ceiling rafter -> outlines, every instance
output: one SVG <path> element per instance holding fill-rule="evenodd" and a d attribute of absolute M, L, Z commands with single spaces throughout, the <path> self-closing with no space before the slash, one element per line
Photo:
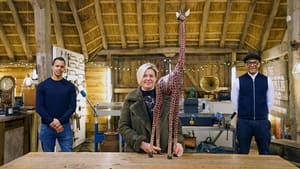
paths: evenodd
<path fill-rule="evenodd" d="M 16 8 L 12 0 L 7 0 L 7 2 L 8 6 L 12 13 L 15 23 L 16 23 L 17 31 L 19 35 L 24 51 L 29 62 L 32 62 L 33 60 L 32 52 L 26 39 L 26 37 L 23 29 L 21 23 L 19 16 L 18 16 Z"/>
<path fill-rule="evenodd" d="M 11 46 L 7 37 L 3 28 L 2 24 L 0 22 L 0 39 L 1 39 L 6 51 L 10 61 L 15 61 L 15 58 L 13 52 L 11 48 Z"/>
<path fill-rule="evenodd" d="M 122 48 L 126 48 L 127 46 L 126 38 L 125 35 L 125 31 L 123 17 L 122 12 L 123 14 L 122 9 L 122 7 L 121 0 L 115 0 L 117 13 L 119 28 L 120 33 L 121 41 Z"/>
<path fill-rule="evenodd" d="M 137 0 L 136 3 L 137 14 L 137 18 L 138 32 L 139 48 L 143 48 L 144 46 L 144 35 L 143 26 L 142 11 L 142 0 Z"/>
<path fill-rule="evenodd" d="M 164 47 L 165 45 L 165 30 L 166 32 L 165 28 L 166 30 L 165 25 L 166 27 L 165 23 L 166 17 L 165 7 L 166 9 L 165 4 L 165 0 L 161 0 L 160 2 L 159 19 L 159 42 L 160 47 Z"/>
<path fill-rule="evenodd" d="M 179 9 L 186 9 L 191 8 L 191 15 L 187 18 L 186 23 L 187 48 L 228 48 L 246 50 L 257 52 L 262 52 L 271 48 L 283 42 L 287 37 L 284 33 L 287 28 L 287 23 L 285 19 L 288 11 L 287 6 L 289 0 L 280 0 L 278 11 L 273 19 L 273 23 L 269 25 L 268 37 L 263 40 L 263 36 L 266 36 L 267 24 L 271 12 L 274 7 L 273 1 L 245 0 L 212 0 L 188 1 L 184 0 L 170 1 L 163 0 L 159 1 L 147 1 L 139 0 L 135 1 L 127 0 L 111 0 L 107 1 L 97 0 L 90 0 L 84 1 L 73 0 L 82 30 L 82 36 L 76 29 L 78 25 L 72 15 L 73 13 L 69 4 L 69 0 L 47 0 L 51 10 L 47 17 L 52 19 L 52 25 L 46 27 L 53 29 L 48 36 L 52 45 L 63 46 L 68 49 L 79 53 L 83 53 L 82 42 L 82 37 L 85 41 L 88 61 L 102 61 L 103 57 L 96 59 L 98 53 L 102 50 L 108 49 L 119 50 L 126 49 L 130 50 L 135 49 L 142 49 L 148 52 L 148 49 L 172 47 L 178 47 L 178 23 L 174 13 Z M 30 5 L 29 2 L 33 0 L 10 0 L 14 5 L 26 38 L 29 48 L 31 49 L 33 58 L 38 57 L 37 54 L 40 44 L 37 40 L 41 35 L 34 34 L 36 28 L 35 25 L 43 25 L 43 22 L 39 23 L 32 17 L 38 15 Z M 15 21 L 13 17 L 12 12 L 7 4 L 9 0 L 0 0 L 2 9 L 0 13 L 1 22 L 7 41 L 10 45 L 15 61 L 29 61 L 26 53 Z M 11 61 L 5 48 L 3 34 L 0 40 L 0 59 L 7 64 Z M 170 56 L 177 54 L 177 50 L 162 50 L 158 55 L 167 55 L 171 52 Z M 45 5 L 46 0 L 34 0 L 39 7 Z M 232 2 L 231 11 L 228 7 L 228 2 Z M 58 27 L 57 21 L 61 22 Z"/>
<path fill-rule="evenodd" d="M 284 35 L 282 38 L 281 43 L 289 41 L 288 40 L 288 32 L 289 31 L 285 30 Z"/>
<path fill-rule="evenodd" d="M 208 20 L 208 17 L 210 9 L 211 0 L 206 0 L 204 6 L 203 12 L 202 15 L 202 19 L 200 28 L 199 39 L 199 47 L 200 47 L 204 46 L 205 36 L 206 29 Z"/>
<path fill-rule="evenodd" d="M 164 48 L 159 47 L 161 48 L 137 49 L 122 49 L 104 50 L 100 50 L 102 51 L 98 52 L 98 55 L 106 55 L 104 56 L 111 55 L 143 55 L 162 54 L 167 54 L 178 53 L 178 47 L 162 47 Z M 230 53 L 234 52 L 241 53 L 246 53 L 249 51 L 245 49 L 220 48 L 196 48 L 186 47 L 186 54 L 209 54 L 226 53 Z"/>
<path fill-rule="evenodd" d="M 258 51 L 262 51 L 264 50 L 267 43 L 267 41 L 269 37 L 270 31 L 271 31 L 273 22 L 275 17 L 277 13 L 279 8 L 280 0 L 274 0 L 273 3 L 269 16 L 266 18 L 268 18 L 265 23 L 263 32 L 262 33 L 260 40 L 258 49 L 260 50 Z"/>
<path fill-rule="evenodd" d="M 240 40 L 240 44 L 239 47 L 242 48 L 244 47 L 246 38 L 247 36 L 248 31 L 252 18 L 253 17 L 256 5 L 256 0 L 252 0 L 248 9 L 248 13 L 244 24 L 243 29 Z"/>
<path fill-rule="evenodd" d="M 232 0 L 228 0 L 227 3 L 226 10 L 224 18 L 222 30 L 220 42 L 220 47 L 224 47 L 225 43 L 226 36 L 228 27 L 229 19 L 230 19 L 230 15 L 232 4 Z"/>
<path fill-rule="evenodd" d="M 52 11 L 52 16 L 54 25 L 54 29 L 57 43 L 57 46 L 64 48 L 64 44 L 63 35 L 62 36 L 63 32 L 62 27 L 60 19 L 58 10 L 56 5 L 56 1 L 54 0 L 50 0 Z"/>
<path fill-rule="evenodd" d="M 107 41 L 106 36 L 105 30 L 104 28 L 104 24 L 102 16 L 102 12 L 100 4 L 100 0 L 95 0 L 95 7 L 96 15 L 97 23 L 99 27 L 102 39 L 102 44 L 104 49 L 108 49 Z"/>
<path fill-rule="evenodd" d="M 77 10 L 75 4 L 73 0 L 68 0 L 70 8 L 71 8 L 72 13 L 75 23 L 79 36 L 80 41 L 82 49 L 83 54 L 86 60 L 88 60 L 88 53 L 87 48 L 84 37 L 83 32 L 81 25 L 81 23 L 79 17 L 77 13 Z"/>

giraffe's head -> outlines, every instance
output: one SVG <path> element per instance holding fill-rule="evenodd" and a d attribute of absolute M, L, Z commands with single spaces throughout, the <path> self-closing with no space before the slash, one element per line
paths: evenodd
<path fill-rule="evenodd" d="M 181 10 L 183 9 L 179 10 L 180 11 L 176 12 L 176 16 L 178 20 L 183 21 L 184 21 L 187 16 L 189 16 L 190 12 L 190 9 L 186 10 Z"/>

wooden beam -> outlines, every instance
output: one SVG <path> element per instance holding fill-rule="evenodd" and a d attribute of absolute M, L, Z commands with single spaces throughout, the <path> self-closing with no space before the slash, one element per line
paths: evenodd
<path fill-rule="evenodd" d="M 32 52 L 28 43 L 26 39 L 26 37 L 19 17 L 15 6 L 12 0 L 7 0 L 8 7 L 9 7 L 12 13 L 14 20 L 16 24 L 17 31 L 19 35 L 23 48 L 27 57 L 27 60 L 30 62 L 34 61 L 33 60 Z"/>
<path fill-rule="evenodd" d="M 143 48 L 144 46 L 144 35 L 143 26 L 142 11 L 142 0 L 137 0 L 136 2 L 137 14 L 137 18 L 138 32 L 139 48 Z"/>
<path fill-rule="evenodd" d="M 282 39 L 282 42 L 287 42 L 288 40 L 288 30 L 286 28 L 284 35 Z"/>
<path fill-rule="evenodd" d="M 290 45 L 290 41 L 295 40 L 298 42 L 300 41 L 300 31 L 299 27 L 300 21 L 300 1 L 298 0 L 288 0 L 287 7 L 287 14 L 291 19 L 287 21 L 288 38 L 288 42 L 289 46 L 288 55 L 287 62 L 288 60 L 288 68 L 287 73 L 288 71 L 289 95 L 289 115 L 287 116 L 287 120 L 289 120 L 290 126 L 290 132 L 291 138 L 292 140 L 296 140 L 298 143 L 300 140 L 300 105 L 300 94 L 299 96 L 300 90 L 299 86 L 300 84 L 300 80 L 299 75 L 292 73 L 295 65 L 298 64 L 300 56 L 300 50 L 292 50 Z"/>
<path fill-rule="evenodd" d="M 113 59 L 111 54 L 108 54 L 106 57 L 106 63 L 108 67 L 111 67 L 113 64 Z"/>
<path fill-rule="evenodd" d="M 104 49 L 108 49 L 107 41 L 106 36 L 104 25 L 103 19 L 102 16 L 102 12 L 100 4 L 99 5 L 100 1 L 99 0 L 95 0 L 95 5 L 96 17 L 98 25 L 99 26 L 102 39 L 102 45 Z"/>
<path fill-rule="evenodd" d="M 114 88 L 113 91 L 114 94 L 120 93 L 118 94 L 123 93 L 128 93 L 136 89 L 136 87 L 134 88 Z"/>
<path fill-rule="evenodd" d="M 274 19 L 277 13 L 279 8 L 280 0 L 274 0 L 273 2 L 272 9 L 265 23 L 263 32 L 262 33 L 260 40 L 259 47 L 258 46 L 259 51 L 263 51 L 264 50 L 267 43 L 272 26 Z"/>
<path fill-rule="evenodd" d="M 0 39 L 1 39 L 3 44 L 8 56 L 10 61 L 14 62 L 15 60 L 15 58 L 13 52 L 11 48 L 11 46 L 8 39 L 6 35 L 3 27 L 1 23 L 0 24 Z"/>
<path fill-rule="evenodd" d="M 119 28 L 121 39 L 121 44 L 122 48 L 127 48 L 126 38 L 125 35 L 125 31 L 123 18 L 122 9 L 121 0 L 115 0 L 117 12 L 118 20 Z"/>
<path fill-rule="evenodd" d="M 232 5 L 232 0 L 228 0 L 227 3 L 227 5 L 224 18 L 222 30 L 220 42 L 220 47 L 224 47 L 226 37 L 228 25 L 229 20 L 230 16 L 231 9 Z"/>
<path fill-rule="evenodd" d="M 39 75 L 38 80 L 40 82 L 51 76 L 51 66 L 52 58 L 51 33 L 51 13 L 50 0 L 30 0 L 31 3 L 34 11 L 35 34 L 36 40 L 36 60 L 37 70 Z"/>
<path fill-rule="evenodd" d="M 74 0 L 68 0 L 69 4 L 70 7 L 72 12 L 75 23 L 79 36 L 82 49 L 82 51 L 86 61 L 90 58 L 88 58 L 88 53 L 84 37 L 82 27 L 81 28 L 81 23 L 79 17 L 77 13 L 77 10 L 75 5 Z"/>
<path fill-rule="evenodd" d="M 243 31 L 241 35 L 239 48 L 240 46 L 240 48 L 244 48 L 244 46 L 247 34 L 248 34 L 248 31 L 252 18 L 253 17 L 256 5 L 256 0 L 252 0 L 250 4 L 248 9 L 248 13 L 246 19 L 244 23 Z"/>
<path fill-rule="evenodd" d="M 188 10 L 186 8 L 186 0 L 180 0 L 180 9 L 184 10 Z"/>
<path fill-rule="evenodd" d="M 211 0 L 206 0 L 204 6 L 204 7 L 202 15 L 202 19 L 200 28 L 199 41 L 199 47 L 205 46 L 204 45 L 205 35 L 208 19 L 208 17 L 210 9 Z"/>
<path fill-rule="evenodd" d="M 51 3 L 52 11 L 52 16 L 54 25 L 54 29 L 57 43 L 56 45 L 59 47 L 65 48 L 64 47 L 64 42 L 63 37 L 62 33 L 63 34 L 60 18 L 58 10 L 56 5 L 56 1 L 55 0 L 51 0 L 50 3 Z"/>
<path fill-rule="evenodd" d="M 162 54 L 162 55 L 170 53 L 178 53 L 179 51 L 178 47 L 167 47 L 163 48 L 153 48 L 133 49 L 125 49 L 105 50 L 100 50 L 102 51 L 98 52 L 98 55 L 107 55 L 109 54 L 114 55 L 118 55 L 122 56 L 127 55 L 152 55 Z M 230 53 L 234 52 L 241 53 L 247 53 L 248 51 L 249 50 L 242 49 L 222 48 L 188 48 L 187 46 L 186 51 L 186 53 L 189 54 L 211 54 Z"/>
<path fill-rule="evenodd" d="M 288 42 L 283 42 L 285 43 L 281 43 L 281 44 L 274 47 L 270 49 L 266 50 L 262 53 L 262 56 L 263 60 L 272 60 L 288 54 L 288 50 L 289 44 Z"/>
<path fill-rule="evenodd" d="M 166 17 L 165 4 L 165 0 L 161 0 L 160 3 L 160 12 L 159 25 L 159 29 L 160 47 L 165 47 L 165 28 L 166 30 L 165 26 L 166 28 L 165 23 Z"/>

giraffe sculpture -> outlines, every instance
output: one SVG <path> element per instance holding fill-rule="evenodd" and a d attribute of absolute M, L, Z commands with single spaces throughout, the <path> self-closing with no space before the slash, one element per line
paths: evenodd
<path fill-rule="evenodd" d="M 185 17 L 189 15 L 190 10 L 185 11 L 183 10 L 178 11 L 180 12 L 176 12 L 177 19 L 180 21 L 180 49 L 177 63 L 173 71 L 159 79 L 157 83 L 156 90 L 156 102 L 153 113 L 153 122 L 151 136 L 150 144 L 150 148 L 153 149 L 154 141 L 154 137 L 156 137 L 156 146 L 160 148 L 160 119 L 161 109 L 163 105 L 163 99 L 164 95 L 170 95 L 171 98 L 168 121 L 168 152 L 167 158 L 172 160 L 172 142 L 173 144 L 173 153 L 176 148 L 178 140 L 178 125 L 179 119 L 178 115 L 179 111 L 179 101 L 182 85 L 183 87 L 183 70 L 185 58 Z M 153 152 L 148 153 L 149 157 L 153 157 Z"/>

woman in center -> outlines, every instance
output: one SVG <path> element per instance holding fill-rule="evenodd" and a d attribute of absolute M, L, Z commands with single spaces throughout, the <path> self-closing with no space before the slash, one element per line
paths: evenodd
<path fill-rule="evenodd" d="M 125 99 L 123 106 L 121 110 L 121 114 L 119 124 L 119 131 L 125 141 L 125 152 L 140 152 L 151 153 L 150 144 L 151 132 L 153 121 L 153 111 L 155 103 L 156 97 L 155 86 L 158 79 L 158 69 L 154 64 L 150 63 L 145 63 L 138 68 L 137 75 L 138 88 L 133 91 L 129 93 Z M 155 154 L 161 151 L 161 152 L 166 153 L 168 144 L 168 118 L 170 103 L 170 96 L 164 96 L 163 107 L 162 106 L 160 129 L 160 147 L 153 146 L 154 152 L 151 152 Z M 176 149 L 173 153 L 180 157 L 182 156 L 183 152 L 183 141 L 182 128 L 179 123 L 178 136 L 178 141 Z"/>

